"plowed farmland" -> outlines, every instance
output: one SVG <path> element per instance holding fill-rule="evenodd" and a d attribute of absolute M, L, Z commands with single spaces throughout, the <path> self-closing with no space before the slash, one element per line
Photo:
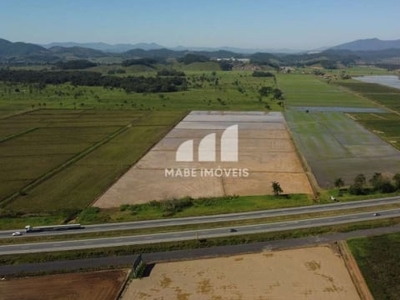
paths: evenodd
<path fill-rule="evenodd" d="M 279 299 L 318 300 L 323 299 L 336 300 L 356 300 L 360 299 L 344 264 L 340 257 L 336 256 L 330 248 L 324 247 L 290 250 L 197 260 L 156 264 L 149 277 L 132 281 L 123 296 L 123 300 L 176 299 L 199 300 L 218 299 L 225 300 L 236 299 L 248 300 L 259 299 Z"/>
<path fill-rule="evenodd" d="M 102 208 L 117 207 L 123 204 L 131 204 L 144 203 L 153 200 L 163 200 L 188 196 L 195 198 L 204 197 L 217 197 L 231 195 L 259 195 L 272 194 L 271 181 L 278 181 L 285 193 L 295 193 L 312 194 L 312 189 L 298 157 L 286 128 L 286 123 L 281 112 L 219 112 L 193 111 L 171 131 L 103 195 L 99 199 L 94 205 Z M 222 135 L 225 129 L 233 125 L 238 125 L 238 161 L 232 162 L 221 161 L 219 155 L 221 151 Z M 201 141 L 206 135 L 216 133 L 216 161 L 198 161 L 198 148 Z M 176 161 L 176 152 L 180 145 L 189 140 L 193 140 L 193 161 Z M 166 170 L 188 169 L 194 172 L 189 176 L 166 176 Z M 220 176 L 204 176 L 204 170 L 219 170 L 228 170 Z M 247 170 L 249 176 L 243 176 L 243 170 Z"/>
<path fill-rule="evenodd" d="M 0 300 L 52 300 L 56 299 L 61 300 L 115 300 L 127 276 L 127 271 L 119 270 L 108 271 L 83 273 L 65 274 L 53 275 L 25 278 L 6 280 L 0 281 Z"/>

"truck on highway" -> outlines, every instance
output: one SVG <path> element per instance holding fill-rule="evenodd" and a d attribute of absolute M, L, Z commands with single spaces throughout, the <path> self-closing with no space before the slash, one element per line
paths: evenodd
<path fill-rule="evenodd" d="M 30 225 L 25 226 L 25 232 L 28 233 L 33 232 L 52 231 L 71 230 L 76 229 L 80 229 L 85 228 L 80 224 L 68 224 L 64 225 L 58 225 L 44 226 L 40 226 L 34 227 Z"/>

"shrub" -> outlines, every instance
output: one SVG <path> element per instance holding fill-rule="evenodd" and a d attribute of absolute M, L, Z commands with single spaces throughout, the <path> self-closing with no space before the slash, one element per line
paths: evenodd
<path fill-rule="evenodd" d="M 353 195 L 365 195 L 366 193 L 366 191 L 363 185 L 358 183 L 355 183 L 349 187 L 349 193 Z"/>
<path fill-rule="evenodd" d="M 253 77 L 275 77 L 275 75 L 273 73 L 269 72 L 258 71 L 254 71 L 252 74 Z"/>
<path fill-rule="evenodd" d="M 156 208 L 160 208 L 162 203 L 161 202 L 156 200 L 153 200 L 151 201 L 147 204 L 151 207 Z"/>
<path fill-rule="evenodd" d="M 65 209 L 61 211 L 61 214 L 63 218 L 65 223 L 69 222 L 69 221 L 74 219 L 80 212 L 80 210 L 78 209 Z"/>
<path fill-rule="evenodd" d="M 138 204 L 133 204 L 135 205 L 131 205 L 130 204 L 129 209 L 133 214 L 135 214 L 142 209 L 142 205 Z"/>
<path fill-rule="evenodd" d="M 86 208 L 80 213 L 79 218 L 80 222 L 92 222 L 98 219 L 98 215 L 100 211 L 101 210 L 97 207 L 89 207 L 87 208 Z"/>
<path fill-rule="evenodd" d="M 163 216 L 171 216 L 178 212 L 182 211 L 184 209 L 193 205 L 194 201 L 191 197 L 184 197 L 186 198 L 179 199 L 175 199 L 163 201 L 162 204 Z"/>
<path fill-rule="evenodd" d="M 127 210 L 128 208 L 129 210 L 130 205 L 128 204 L 124 204 L 120 206 L 120 211 L 122 211 L 122 212 Z"/>

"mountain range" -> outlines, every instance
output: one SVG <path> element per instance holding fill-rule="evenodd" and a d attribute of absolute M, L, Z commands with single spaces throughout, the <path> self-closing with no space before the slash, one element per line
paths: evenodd
<path fill-rule="evenodd" d="M 127 44 L 113 44 L 113 45 L 101 42 L 97 43 L 87 43 L 65 42 L 66 43 L 58 42 L 53 42 L 55 43 L 43 44 L 41 46 L 47 49 L 54 47 L 61 47 L 68 48 L 72 47 L 87 48 L 98 50 L 105 52 L 114 53 L 122 53 L 134 49 L 152 50 L 165 48 L 167 48 L 155 43 L 149 43 Z"/>
<path fill-rule="evenodd" d="M 95 43 L 78 43 L 72 42 L 43 44 L 42 46 L 47 49 L 57 46 L 64 47 L 75 47 L 88 48 L 113 53 L 122 53 L 130 50 L 137 49 L 149 50 L 166 49 L 177 51 L 213 51 L 222 50 L 244 54 L 250 54 L 259 52 L 278 53 L 292 54 L 296 53 L 315 52 L 320 52 L 327 49 L 338 50 L 363 51 L 375 51 L 389 49 L 400 49 L 400 40 L 382 40 L 375 38 L 370 39 L 361 39 L 331 47 L 324 47 L 316 49 L 302 50 L 296 50 L 284 48 L 249 48 L 227 47 L 187 47 L 183 46 L 171 47 L 166 47 L 156 43 L 119 44 Z"/>
<path fill-rule="evenodd" d="M 57 46 L 64 47 L 74 47 L 89 48 L 106 52 L 113 53 L 122 53 L 131 50 L 135 49 L 152 50 L 163 49 L 167 49 L 175 51 L 209 51 L 209 52 L 221 50 L 244 54 L 250 54 L 258 52 L 283 53 L 293 53 L 304 52 L 304 51 L 282 48 L 283 49 L 273 48 L 270 49 L 266 48 L 254 48 L 224 47 L 186 47 L 181 45 L 174 47 L 166 47 L 156 43 L 148 43 L 126 44 L 110 44 L 99 42 L 101 43 L 87 43 L 65 42 L 66 43 L 58 42 L 53 43 L 45 44 L 40 45 L 47 49 Z"/>
<path fill-rule="evenodd" d="M 120 44 L 112 45 L 104 43 L 76 43 L 72 42 L 64 43 L 54 43 L 43 45 L 38 45 L 30 43 L 18 42 L 11 42 L 4 39 L 0 39 L 0 62 L 5 63 L 50 63 L 62 60 L 81 59 L 86 59 L 95 61 L 99 61 L 105 58 L 113 59 L 114 62 L 135 58 L 179 58 L 184 56 L 189 53 L 210 57 L 228 58 L 232 57 L 239 58 L 247 58 L 258 60 L 261 58 L 269 61 L 274 59 L 281 62 L 283 57 L 287 63 L 301 62 L 312 60 L 336 60 L 343 57 L 348 60 L 350 56 L 352 61 L 363 60 L 368 63 L 373 62 L 382 62 L 389 59 L 391 63 L 400 59 L 400 40 L 394 40 L 386 41 L 375 38 L 354 41 L 326 49 L 319 49 L 311 51 L 305 51 L 296 53 L 290 52 L 286 49 L 277 49 L 269 51 L 261 49 L 245 49 L 230 47 L 213 48 L 207 47 L 186 47 L 180 46 L 173 48 L 167 48 L 155 43 L 125 44 Z"/>
<path fill-rule="evenodd" d="M 369 39 L 363 39 L 341 44 L 331 48 L 333 50 L 340 50 L 361 51 L 376 51 L 390 49 L 400 49 L 400 39 L 396 40 L 381 40 L 376 38 L 373 38 Z"/>

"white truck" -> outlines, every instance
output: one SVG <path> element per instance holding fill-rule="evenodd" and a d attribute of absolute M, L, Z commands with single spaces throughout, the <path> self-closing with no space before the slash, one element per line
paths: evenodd
<path fill-rule="evenodd" d="M 80 229 L 85 228 L 80 224 L 68 224 L 64 225 L 58 225 L 44 226 L 40 226 L 34 227 L 30 225 L 25 226 L 25 232 L 28 233 L 33 232 L 52 231 L 69 230 L 76 229 Z"/>

